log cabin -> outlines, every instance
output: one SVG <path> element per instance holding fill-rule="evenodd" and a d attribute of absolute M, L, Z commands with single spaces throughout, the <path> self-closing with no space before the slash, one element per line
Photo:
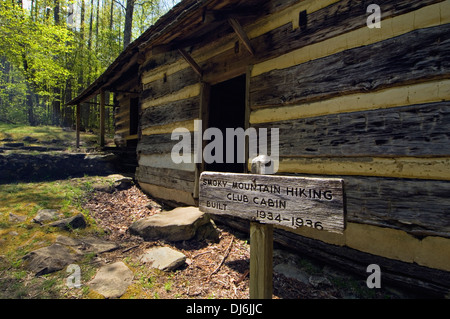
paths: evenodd
<path fill-rule="evenodd" d="M 279 128 L 279 175 L 339 177 L 345 180 L 346 202 L 346 228 L 343 234 L 327 233 L 304 227 L 293 230 L 277 228 L 273 239 L 279 244 L 367 277 L 366 269 L 371 263 L 380 265 L 383 281 L 394 283 L 435 296 L 450 296 L 450 0 L 377 0 L 378 11 L 367 10 L 372 1 L 326 0 L 183 0 L 126 48 L 103 74 L 70 103 L 76 106 L 108 90 L 115 93 L 115 123 L 117 144 L 132 149 L 137 158 L 136 178 L 141 188 L 151 196 L 175 205 L 198 205 L 198 177 L 203 170 L 248 173 L 250 158 L 244 164 L 174 163 L 171 159 L 171 150 L 178 141 L 170 139 L 175 128 L 185 128 L 190 134 L 210 128 Z M 221 218 L 220 221 L 238 227 L 244 227 L 239 220 Z M 202 127 L 195 127 L 194 120 L 202 120 Z M 377 13 L 379 26 L 371 20 Z"/>

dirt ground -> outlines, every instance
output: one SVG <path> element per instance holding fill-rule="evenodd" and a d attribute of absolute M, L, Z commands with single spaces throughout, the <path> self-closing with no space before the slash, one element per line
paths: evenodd
<path fill-rule="evenodd" d="M 215 242 L 193 240 L 175 243 L 161 242 L 147 242 L 138 237 L 130 235 L 127 230 L 133 221 L 160 212 L 162 208 L 160 204 L 148 197 L 136 185 L 130 188 L 112 193 L 94 191 L 84 201 L 83 208 L 88 210 L 99 226 L 107 232 L 107 238 L 120 244 L 121 248 L 115 251 L 101 255 L 95 262 L 102 263 L 125 260 L 135 274 L 135 283 L 122 298 L 203 298 L 245 299 L 249 297 L 249 275 L 250 247 L 247 234 L 242 234 L 224 225 L 217 225 L 220 232 L 219 240 Z M 306 277 L 318 279 L 319 283 L 314 284 L 290 278 L 275 271 L 273 281 L 274 289 L 273 298 L 292 299 L 307 299 L 402 298 L 401 294 L 394 290 L 380 290 L 368 289 L 364 278 L 357 278 L 314 261 L 282 250 L 274 250 L 274 266 L 281 263 L 288 264 L 298 268 Z M 144 251 L 153 246 L 169 246 L 187 255 L 186 264 L 180 269 L 171 273 L 151 270 L 139 263 L 138 258 Z"/>

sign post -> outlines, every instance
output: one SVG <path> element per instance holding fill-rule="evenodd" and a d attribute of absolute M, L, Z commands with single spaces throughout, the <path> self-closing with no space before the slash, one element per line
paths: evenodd
<path fill-rule="evenodd" d="M 251 299 L 271 299 L 273 291 L 273 224 L 262 224 L 255 221 L 250 221 L 250 276 L 249 291 Z M 252 161 L 251 172 L 255 174 L 262 174 L 266 173 L 266 166 L 271 160 L 265 155 L 259 156 Z"/>
<path fill-rule="evenodd" d="M 270 159 L 266 156 L 259 156 L 252 161 L 252 174 L 221 173 L 215 172 L 202 172 L 200 179 L 199 204 L 200 210 L 212 214 L 236 216 L 250 221 L 250 299 L 263 299 L 272 297 L 272 287 L 273 224 L 291 228 L 308 227 L 323 231 L 342 233 L 345 228 L 345 203 L 344 184 L 342 179 L 334 178 L 309 178 L 289 176 L 269 175 L 268 166 Z"/>

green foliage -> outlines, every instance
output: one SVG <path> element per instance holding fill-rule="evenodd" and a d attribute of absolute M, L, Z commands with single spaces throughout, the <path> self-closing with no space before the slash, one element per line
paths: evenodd
<path fill-rule="evenodd" d="M 51 95 L 50 88 L 60 85 L 71 72 L 66 68 L 64 56 L 72 51 L 73 47 L 70 44 L 73 37 L 72 32 L 65 27 L 49 23 L 38 21 L 33 21 L 23 8 L 19 6 L 14 2 L 2 1 L 0 8 L 0 47 L 4 48 L 2 51 L 3 56 L 15 67 L 34 88 L 37 94 L 44 96 Z"/>
<path fill-rule="evenodd" d="M 0 122 L 36 125 L 48 124 L 70 126 L 74 124 L 74 109 L 63 105 L 76 96 L 99 76 L 113 62 L 123 49 L 123 38 L 127 0 L 105 0 L 99 1 L 87 0 L 21 1 L 0 0 Z M 132 41 L 180 0 L 135 0 L 134 5 L 134 17 L 132 26 Z M 92 107 L 83 110 L 82 119 L 82 127 L 93 128 L 98 124 L 98 108 Z M 112 129 L 112 121 L 108 121 L 109 125 L 108 129 Z"/>

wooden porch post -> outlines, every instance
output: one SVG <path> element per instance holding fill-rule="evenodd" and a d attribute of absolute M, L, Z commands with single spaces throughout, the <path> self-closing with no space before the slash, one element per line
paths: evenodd
<path fill-rule="evenodd" d="M 81 116 L 81 106 L 79 102 L 76 106 L 76 148 L 79 148 L 80 146 L 80 134 Z"/>
<path fill-rule="evenodd" d="M 100 92 L 100 147 L 104 147 L 105 145 L 105 91 L 102 89 Z"/>

